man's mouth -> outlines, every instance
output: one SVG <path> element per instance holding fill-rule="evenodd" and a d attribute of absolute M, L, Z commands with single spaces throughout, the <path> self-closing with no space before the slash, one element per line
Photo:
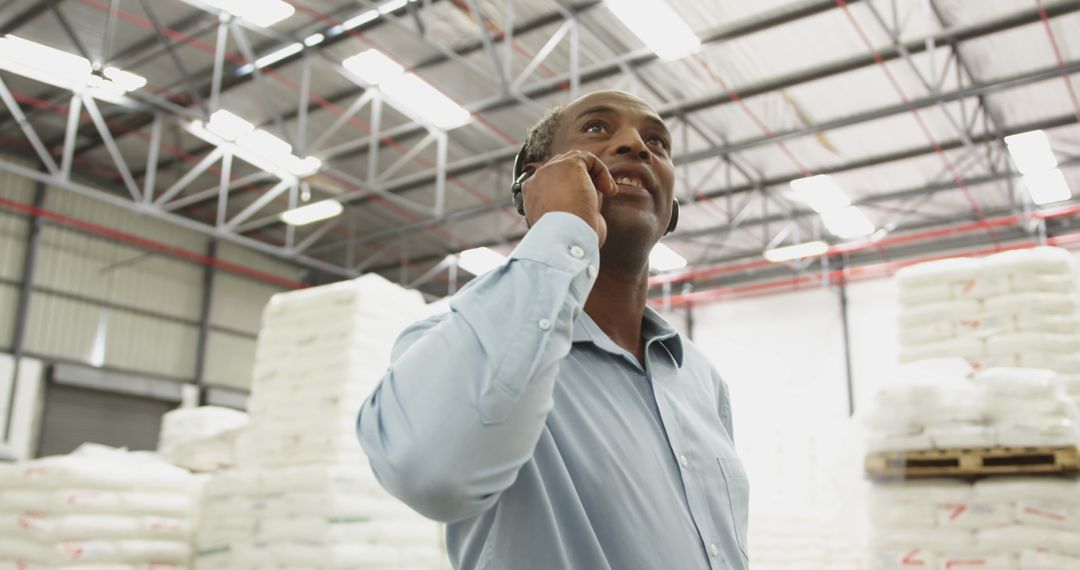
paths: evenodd
<path fill-rule="evenodd" d="M 645 189 L 646 187 L 644 181 L 636 177 L 628 176 L 619 176 L 614 178 L 616 184 L 621 185 L 629 186 L 641 189 Z"/>

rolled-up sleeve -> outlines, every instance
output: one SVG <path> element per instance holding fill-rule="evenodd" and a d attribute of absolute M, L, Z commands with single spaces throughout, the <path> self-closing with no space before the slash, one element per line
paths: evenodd
<path fill-rule="evenodd" d="M 450 521 L 474 516 L 492 506 L 531 456 L 552 406 L 552 393 L 560 362 L 570 351 L 574 318 L 579 314 L 595 280 L 599 261 L 597 235 L 582 219 L 570 214 L 557 212 L 544 215 L 525 236 L 506 264 L 473 281 L 451 300 L 451 312 L 415 324 L 402 333 L 395 346 L 388 371 L 360 411 L 356 430 L 377 479 L 388 491 L 431 519 Z"/>

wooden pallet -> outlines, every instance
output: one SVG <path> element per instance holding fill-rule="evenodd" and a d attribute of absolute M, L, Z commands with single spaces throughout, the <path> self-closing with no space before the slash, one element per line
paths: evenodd
<path fill-rule="evenodd" d="M 892 478 L 908 479 L 934 477 L 976 477 L 990 475 L 1021 475 L 1080 472 L 1080 451 L 1075 447 L 997 447 L 978 449 L 958 449 L 878 453 L 866 456 L 864 468 L 870 477 L 875 479 Z"/>

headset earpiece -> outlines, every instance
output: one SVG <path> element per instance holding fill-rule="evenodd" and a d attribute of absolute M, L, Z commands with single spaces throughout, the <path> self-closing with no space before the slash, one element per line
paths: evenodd
<path fill-rule="evenodd" d="M 676 228 L 678 224 L 679 217 L 680 211 L 680 206 L 679 202 L 677 198 L 673 198 L 672 208 L 671 215 L 668 226 L 665 232 L 665 235 L 672 233 Z"/>
<path fill-rule="evenodd" d="M 526 147 L 523 145 L 516 154 L 513 167 L 513 181 L 511 187 L 513 202 L 515 209 L 520 215 L 525 216 L 524 203 L 522 193 L 522 185 L 532 173 L 524 170 L 525 163 Z"/>
<path fill-rule="evenodd" d="M 516 177 L 511 187 L 514 207 L 520 215 L 525 216 L 522 188 L 523 183 L 531 176 L 532 172 L 526 171 Z"/>

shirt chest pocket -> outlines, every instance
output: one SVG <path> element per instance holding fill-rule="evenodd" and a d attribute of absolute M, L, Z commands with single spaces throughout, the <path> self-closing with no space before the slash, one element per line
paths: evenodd
<path fill-rule="evenodd" d="M 741 462 L 733 453 L 725 457 L 717 457 L 720 481 L 724 484 L 727 502 L 726 509 L 730 516 L 730 520 L 740 552 L 744 558 L 748 559 L 747 534 L 748 526 L 749 482 Z"/>

